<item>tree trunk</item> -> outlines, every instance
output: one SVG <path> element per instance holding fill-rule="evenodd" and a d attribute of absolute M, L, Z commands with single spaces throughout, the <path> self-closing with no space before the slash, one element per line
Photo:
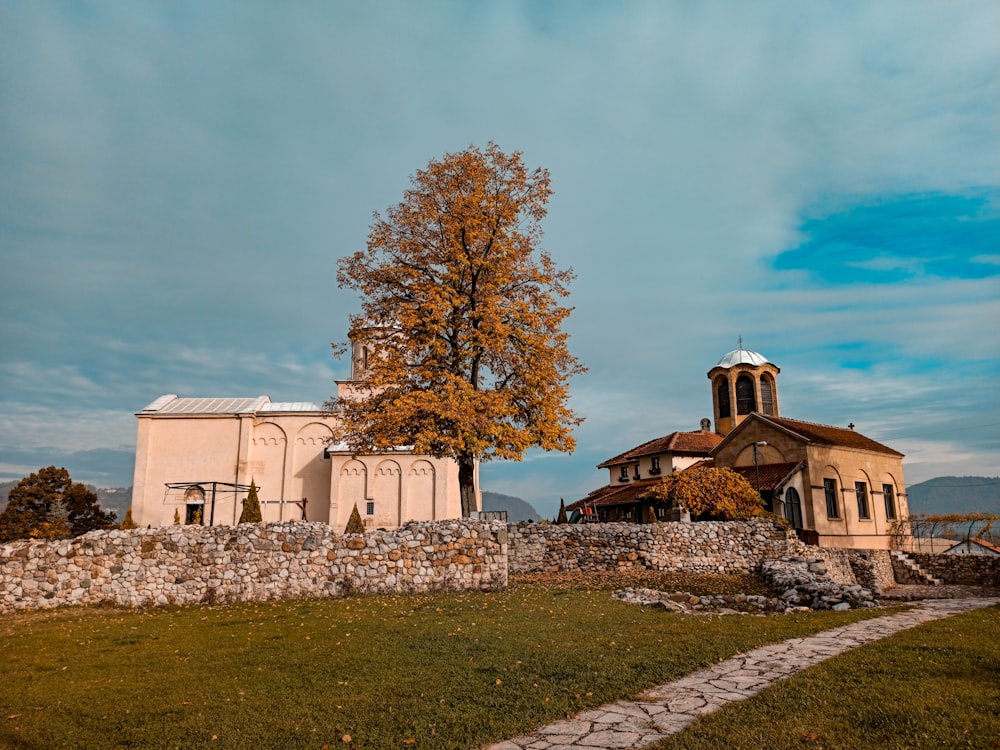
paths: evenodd
<path fill-rule="evenodd" d="M 470 455 L 463 455 L 458 458 L 459 469 L 458 474 L 461 503 L 462 517 L 468 518 L 472 512 L 479 510 L 478 506 L 475 479 L 475 459 Z"/>

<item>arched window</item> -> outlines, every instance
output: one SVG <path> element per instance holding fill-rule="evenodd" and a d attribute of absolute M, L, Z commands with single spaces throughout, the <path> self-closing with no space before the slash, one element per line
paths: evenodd
<path fill-rule="evenodd" d="M 736 383 L 737 415 L 745 415 L 756 411 L 756 401 L 754 384 L 753 379 L 749 376 L 744 374 L 739 376 Z"/>
<path fill-rule="evenodd" d="M 774 384 L 772 379 L 768 375 L 761 376 L 760 386 L 761 390 L 762 412 L 764 415 L 775 416 L 774 391 Z"/>
<path fill-rule="evenodd" d="M 784 513 L 785 517 L 790 523 L 793 529 L 799 529 L 803 528 L 801 506 L 799 492 L 793 487 L 788 487 L 785 492 L 784 503 Z"/>
<path fill-rule="evenodd" d="M 731 417 L 731 408 L 728 381 L 724 378 L 719 378 L 716 382 L 718 407 L 719 413 L 717 418 L 727 418 Z"/>

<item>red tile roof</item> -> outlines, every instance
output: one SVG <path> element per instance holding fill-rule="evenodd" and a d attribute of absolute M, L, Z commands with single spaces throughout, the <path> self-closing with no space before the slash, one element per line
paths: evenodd
<path fill-rule="evenodd" d="M 949 552 L 953 549 L 969 544 L 973 544 L 981 546 L 986 549 L 991 551 L 996 554 L 1000 554 L 1000 548 L 993 544 L 981 538 L 971 538 L 966 541 L 959 541 L 945 551 Z"/>
<path fill-rule="evenodd" d="M 796 463 L 761 464 L 757 467 L 751 466 L 728 467 L 733 471 L 744 477 L 754 488 L 760 491 L 772 491 L 776 488 L 782 486 L 792 473 L 803 465 L 802 462 Z M 759 471 L 759 489 L 757 484 L 758 478 Z"/>
<path fill-rule="evenodd" d="M 903 454 L 887 446 L 877 442 L 851 429 L 837 427 L 777 417 L 761 417 L 765 420 L 775 424 L 803 438 L 808 442 L 852 448 L 888 454 L 902 457 Z"/>
<path fill-rule="evenodd" d="M 654 486 L 659 483 L 660 479 L 652 479 L 615 485 L 607 485 L 591 492 L 584 498 L 565 507 L 568 512 L 586 507 L 592 507 L 613 506 L 640 502 L 643 496 Z"/>
<path fill-rule="evenodd" d="M 639 458 L 669 453 L 676 455 L 697 456 L 708 456 L 711 451 L 723 438 L 714 432 L 697 430 L 692 432 L 673 432 L 666 436 L 651 440 L 603 462 L 596 468 L 608 468 L 613 466 L 632 462 Z"/>

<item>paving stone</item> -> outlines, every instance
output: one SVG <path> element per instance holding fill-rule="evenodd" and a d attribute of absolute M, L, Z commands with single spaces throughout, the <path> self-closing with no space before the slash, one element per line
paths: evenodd
<path fill-rule="evenodd" d="M 680 713 L 669 713 L 657 717 L 653 725 L 658 730 L 667 735 L 681 731 L 695 721 L 696 717 L 692 715 Z"/>
<path fill-rule="evenodd" d="M 578 737 L 590 731 L 590 724 L 588 721 L 576 720 L 565 720 L 548 725 L 538 730 L 539 733 L 545 735 L 565 735 L 574 737 Z M 567 742 L 563 738 L 562 742 Z"/>
<path fill-rule="evenodd" d="M 590 734 L 580 739 L 576 744 L 582 747 L 602 748 L 600 750 L 624 750 L 633 747 L 643 735 L 633 731 L 620 732 L 608 730 Z"/>

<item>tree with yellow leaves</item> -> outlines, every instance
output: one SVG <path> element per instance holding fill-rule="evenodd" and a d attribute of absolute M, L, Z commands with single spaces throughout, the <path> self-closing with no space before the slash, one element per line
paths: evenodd
<path fill-rule="evenodd" d="M 673 473 L 665 477 L 651 489 L 648 496 L 667 501 L 671 506 L 685 508 L 693 516 L 707 516 L 722 520 L 738 520 L 760 515 L 764 512 L 763 502 L 759 493 L 739 474 L 727 468 L 701 467 Z"/>
<path fill-rule="evenodd" d="M 549 255 L 538 248 L 551 187 L 546 169 L 527 170 L 518 151 L 508 155 L 492 142 L 484 151 L 472 146 L 462 152 L 448 154 L 416 173 L 400 204 L 389 208 L 384 217 L 376 213 L 365 249 L 339 260 L 338 285 L 361 293 L 362 313 L 351 317 L 350 339 L 369 341 L 379 353 L 368 359 L 364 378 L 351 395 L 328 403 L 342 418 L 338 438 L 360 453 L 409 445 L 417 452 L 457 460 L 463 517 L 476 509 L 476 462 L 498 459 L 519 460 L 530 447 L 571 452 L 575 445 L 570 429 L 582 421 L 567 407 L 569 378 L 585 370 L 569 352 L 562 325 L 572 309 L 560 304 L 574 276 L 571 269 L 559 270 Z M 338 355 L 347 348 L 335 344 Z"/>

